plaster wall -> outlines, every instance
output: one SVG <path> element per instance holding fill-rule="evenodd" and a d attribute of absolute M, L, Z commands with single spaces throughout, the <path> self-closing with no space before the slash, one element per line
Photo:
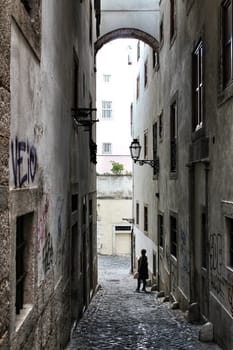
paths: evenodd
<path fill-rule="evenodd" d="M 130 238 L 130 232 L 124 233 L 124 237 L 119 235 L 116 239 L 117 232 L 115 232 L 115 225 L 131 226 L 130 224 L 122 218 L 132 219 L 132 176 L 121 176 L 113 175 L 111 176 L 97 176 L 97 243 L 98 253 L 102 254 L 113 255 L 117 253 L 125 253 L 128 249 Z M 124 240 L 126 236 L 128 236 L 128 240 Z"/>
<path fill-rule="evenodd" d="M 230 116 L 232 111 L 232 86 L 224 89 L 222 85 L 221 28 L 221 2 L 201 1 L 176 1 L 176 30 L 174 38 L 170 41 L 170 1 L 162 1 L 160 7 L 163 26 L 163 40 L 160 44 L 160 65 L 157 74 L 158 97 L 147 99 L 145 90 L 143 97 L 145 111 L 151 115 L 148 105 L 155 104 L 155 114 L 162 112 L 163 132 L 158 145 L 158 154 L 160 161 L 160 169 L 157 186 L 145 181 L 146 171 L 143 166 L 143 176 L 134 166 L 134 204 L 137 200 L 140 205 L 141 192 L 140 186 L 145 187 L 145 193 L 148 197 L 147 185 L 152 190 L 159 193 L 155 216 L 159 213 L 164 214 L 164 248 L 159 250 L 159 265 L 163 274 L 164 288 L 180 301 L 181 306 L 193 301 L 199 301 L 201 313 L 208 317 L 214 324 L 215 339 L 226 349 L 232 349 L 232 270 L 229 266 L 229 219 L 232 219 L 232 187 L 231 183 L 232 165 L 231 157 L 232 141 L 232 125 Z M 204 120 L 204 126 L 199 133 L 192 132 L 192 54 L 201 38 L 203 42 Z M 170 106 L 176 98 L 178 119 L 177 128 L 177 176 L 171 176 L 170 169 Z M 178 250 L 176 260 L 170 254 L 170 214 L 175 213 L 177 220 L 177 238 Z M 151 122 L 135 119 L 134 137 L 139 137 L 141 145 L 143 141 L 140 131 L 148 127 L 150 136 Z M 206 212 L 207 228 L 207 243 L 203 242 L 202 212 Z M 202 262 L 203 244 L 207 250 L 207 266 L 203 269 Z M 143 238 L 141 224 L 143 216 L 140 208 L 139 226 L 140 236 Z M 136 116 L 141 114 L 140 97 L 136 105 Z M 147 197 L 150 206 L 153 206 L 154 199 Z"/>
<path fill-rule="evenodd" d="M 72 296 L 76 310 L 83 310 L 83 306 L 88 304 L 97 284 L 96 229 L 96 199 L 95 164 L 90 161 L 89 134 L 83 131 L 75 129 L 71 115 L 73 104 L 73 67 L 75 50 L 79 60 L 79 99 L 79 106 L 84 107 L 95 106 L 95 81 L 93 43 L 96 39 L 94 29 L 90 42 L 89 27 L 89 4 L 72 1 L 67 4 L 62 1 L 43 1 L 39 10 L 37 1 L 33 1 L 33 8 L 29 12 L 19 0 L 14 0 L 1 3 L 1 35 L 4 39 L 4 44 L 1 48 L 1 56 L 5 68 L 0 70 L 1 108 L 1 148 L 2 156 L 0 187 L 1 195 L 0 205 L 1 235 L 4 245 L 1 250 L 1 312 L 0 341 L 1 348 L 11 349 L 64 348 L 69 338 L 72 321 L 72 316 L 79 318 L 80 314 L 71 315 L 71 276 L 70 259 L 76 260 L 76 268 L 80 286 Z M 16 289 L 16 238 L 18 217 L 23 217 L 26 223 L 24 267 L 25 273 L 23 307 L 17 315 L 15 311 Z M 71 228 L 72 224 L 77 224 L 77 250 L 71 250 Z M 77 194 L 77 210 L 72 214 L 72 193 Z M 93 29 L 95 25 L 94 1 L 92 2 Z M 95 142 L 95 130 L 93 126 L 92 139 Z M 86 239 L 81 241 L 81 230 Z M 80 260 L 80 252 L 83 252 L 83 261 Z M 82 294 L 85 286 L 86 294 Z"/>
<path fill-rule="evenodd" d="M 159 18 L 159 0 L 150 1 L 130 0 L 126 3 L 121 0 L 116 1 L 112 0 L 103 0 L 101 6 L 101 14 L 102 18 L 100 30 L 101 36 L 113 30 L 121 28 L 136 28 L 148 33 L 157 39 L 158 39 L 159 35 L 159 28 L 158 24 Z M 115 16 L 116 12 L 119 13 L 119 16 Z"/>
<path fill-rule="evenodd" d="M 118 162 L 124 165 L 124 169 L 123 173 L 132 171 L 132 164 L 129 152 L 129 147 L 131 140 L 130 108 L 133 97 L 133 85 L 134 67 L 136 44 L 135 40 L 118 39 L 107 44 L 97 53 L 97 117 L 99 121 L 97 124 L 97 141 L 98 145 L 97 154 L 97 172 L 100 174 L 111 172 L 112 165 L 112 161 Z M 104 118 L 102 115 L 102 101 L 112 101 L 112 106 L 111 108 L 112 112 L 111 118 Z M 111 143 L 112 147 L 110 154 L 103 153 L 103 143 Z M 109 82 L 104 81 L 105 75 L 109 75 Z"/>

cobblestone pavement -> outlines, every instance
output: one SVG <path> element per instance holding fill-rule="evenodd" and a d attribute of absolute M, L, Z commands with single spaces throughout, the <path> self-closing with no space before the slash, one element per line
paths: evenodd
<path fill-rule="evenodd" d="M 181 310 L 171 310 L 169 303 L 164 303 L 161 298 L 156 298 L 156 293 L 135 293 L 136 282 L 130 273 L 130 259 L 126 257 L 117 257 L 99 256 L 99 282 L 101 286 L 84 315 L 73 331 L 70 344 L 66 350 L 90 350 L 95 349 L 104 350 L 111 349 L 128 350 L 126 349 L 135 350 L 153 349 L 162 350 L 221 350 L 216 344 L 210 343 L 201 343 L 198 339 L 198 332 L 201 326 L 189 324 L 184 318 Z"/>

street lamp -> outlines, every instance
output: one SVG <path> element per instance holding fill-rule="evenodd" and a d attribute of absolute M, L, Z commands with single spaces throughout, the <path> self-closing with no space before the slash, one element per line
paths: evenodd
<path fill-rule="evenodd" d="M 150 160 L 144 159 L 146 160 L 139 159 L 141 150 L 141 146 L 138 140 L 137 139 L 133 139 L 129 148 L 130 150 L 131 158 L 133 159 L 134 163 L 136 163 L 138 162 L 140 166 L 147 164 L 151 166 L 154 170 L 154 174 L 158 174 L 159 170 L 159 160 L 157 156 L 155 160 Z"/>

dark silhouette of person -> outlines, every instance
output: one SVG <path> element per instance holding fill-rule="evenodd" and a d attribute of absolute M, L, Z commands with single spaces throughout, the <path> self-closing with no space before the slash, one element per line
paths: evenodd
<path fill-rule="evenodd" d="M 143 249 L 141 251 L 141 256 L 138 260 L 138 273 L 137 286 L 136 291 L 139 292 L 140 290 L 141 283 L 142 281 L 143 285 L 142 291 L 146 292 L 146 279 L 148 279 L 148 264 L 147 260 L 146 251 L 147 250 Z"/>

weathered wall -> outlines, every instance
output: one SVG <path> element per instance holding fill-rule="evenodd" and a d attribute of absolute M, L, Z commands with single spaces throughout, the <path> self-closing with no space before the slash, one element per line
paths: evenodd
<path fill-rule="evenodd" d="M 170 1 L 160 1 L 161 19 L 163 26 L 163 40 L 160 44 L 160 66 L 158 72 L 158 82 L 154 84 L 158 95 L 153 100 L 151 92 L 144 91 L 142 106 L 145 102 L 145 122 L 141 117 L 140 97 L 136 104 L 136 116 L 134 136 L 139 138 L 142 144 L 142 130 L 148 128 L 149 134 L 157 114 L 162 110 L 163 134 L 158 143 L 158 155 L 160 159 L 160 171 L 157 184 L 151 183 L 144 166 L 140 173 L 135 165 L 135 182 L 134 201 L 138 201 L 141 207 L 143 206 L 143 188 L 149 207 L 153 208 L 155 203 L 156 214 L 160 213 L 164 214 L 164 247 L 157 250 L 159 255 L 159 276 L 162 281 L 162 287 L 180 301 L 181 306 L 187 307 L 190 302 L 199 302 L 201 314 L 213 321 L 215 338 L 225 349 L 232 349 L 232 275 L 232 267 L 229 267 L 229 219 L 233 218 L 233 198 L 231 178 L 233 173 L 232 160 L 232 84 L 223 89 L 222 76 L 221 36 L 222 32 L 221 11 L 222 1 L 206 1 L 176 1 L 176 27 L 174 39 L 170 40 Z M 192 130 L 192 57 L 199 40 L 203 40 L 203 112 L 204 118 L 199 130 Z M 177 171 L 176 176 L 170 174 L 170 106 L 176 97 L 178 118 L 177 127 Z M 171 257 L 170 250 L 171 239 L 169 216 L 175 212 L 177 219 L 177 258 Z M 140 222 L 137 226 L 138 243 L 147 245 L 148 237 L 143 238 L 143 230 L 141 224 L 144 217 L 140 214 Z M 147 195 L 149 191 L 159 194 L 158 200 Z M 206 256 L 206 266 L 202 263 Z M 155 116 L 151 113 L 150 109 L 155 111 Z M 155 233 L 157 229 L 156 221 L 154 227 Z M 205 229 L 207 236 L 206 242 L 204 235 Z M 144 73 L 141 67 L 140 76 Z M 156 240 L 152 239 L 156 246 Z M 150 116 L 147 120 L 148 111 Z"/>
<path fill-rule="evenodd" d="M 79 60 L 78 90 L 80 98 L 78 106 L 84 107 L 95 106 L 95 82 L 94 61 L 95 19 L 94 2 L 92 2 L 93 34 L 89 35 L 90 8 L 88 3 L 42 0 L 40 8 L 37 0 L 30 1 L 29 9 L 19 0 L 1 1 L 0 8 L 1 61 L 0 78 L 1 103 L 0 134 L 0 214 L 1 222 L 0 233 L 2 242 L 0 287 L 1 303 L 0 330 L 0 349 L 37 349 L 41 348 L 52 349 L 64 348 L 69 338 L 72 323 L 81 315 L 84 307 L 88 304 L 97 284 L 96 229 L 96 201 L 95 164 L 91 162 L 89 133 L 75 129 L 71 114 L 74 98 L 74 50 Z M 16 292 L 16 235 L 18 231 L 17 217 L 23 217 L 25 246 L 24 251 L 24 300 L 19 315 L 15 312 Z M 79 284 L 74 284 L 73 275 L 81 276 L 81 270 L 83 276 Z M 72 245 L 74 236 L 79 237 L 74 248 Z M 71 313 L 71 301 L 77 313 Z M 92 139 L 95 143 L 95 128 L 93 127 Z M 78 204 L 73 204 L 73 193 Z"/>

